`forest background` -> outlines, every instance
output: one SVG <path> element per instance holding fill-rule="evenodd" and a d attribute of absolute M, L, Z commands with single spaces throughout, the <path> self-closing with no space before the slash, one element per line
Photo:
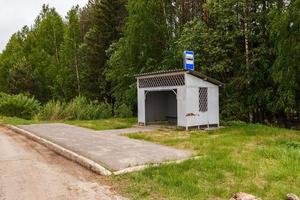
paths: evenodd
<path fill-rule="evenodd" d="M 0 55 L 0 88 L 1 96 L 6 98 L 10 95 L 22 94 L 39 102 L 40 105 L 61 105 L 68 102 L 84 102 L 89 105 L 100 104 L 113 115 L 121 112 L 131 115 L 136 113 L 136 85 L 135 74 L 152 71 L 182 68 L 182 54 L 184 50 L 193 50 L 196 56 L 196 70 L 221 81 L 226 85 L 221 89 L 220 106 L 222 120 L 238 120 L 265 123 L 275 123 L 288 126 L 299 122 L 300 108 L 300 0 L 133 0 L 90 0 L 84 8 L 74 6 L 65 17 L 60 16 L 54 8 L 44 5 L 33 25 L 24 27 L 12 36 L 5 49 Z"/>

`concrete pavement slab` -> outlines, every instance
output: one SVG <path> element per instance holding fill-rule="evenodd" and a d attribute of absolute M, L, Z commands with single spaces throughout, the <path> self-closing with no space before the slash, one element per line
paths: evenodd
<path fill-rule="evenodd" d="M 102 131 L 95 131 L 88 129 L 75 126 L 58 123 L 53 124 L 42 124 L 17 126 L 20 128 L 30 132 L 40 137 L 50 141 L 87 158 L 99 164 L 112 172 L 123 170 L 130 167 L 166 162 L 167 161 L 181 160 L 189 158 L 193 153 L 189 151 L 180 150 L 165 146 L 149 142 L 132 139 L 117 134 L 126 133 L 133 133 L 153 130 L 149 127 L 143 128 L 138 127 L 126 129 Z"/>

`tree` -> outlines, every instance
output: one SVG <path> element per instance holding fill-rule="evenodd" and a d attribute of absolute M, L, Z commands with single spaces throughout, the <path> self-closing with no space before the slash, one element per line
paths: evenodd
<path fill-rule="evenodd" d="M 110 66 L 108 73 L 108 79 L 113 82 L 113 95 L 116 99 L 118 104 L 125 103 L 134 105 L 135 101 L 135 85 L 134 74 L 158 69 L 160 64 L 164 57 L 164 51 L 167 46 L 168 35 L 167 26 L 167 22 L 164 13 L 162 1 L 148 0 L 150 1 L 138 0 L 129 0 L 127 8 L 129 15 L 127 19 L 124 31 L 124 37 L 111 47 L 110 52 L 111 54 L 109 62 Z"/>
<path fill-rule="evenodd" d="M 33 81 L 32 77 L 30 73 L 31 69 L 31 65 L 28 60 L 24 51 L 24 47 L 26 40 L 27 35 L 29 32 L 29 28 L 25 26 L 21 31 L 13 35 L 7 45 L 1 56 L 0 63 L 0 91 L 14 94 L 23 93 L 31 93 L 32 91 Z"/>
<path fill-rule="evenodd" d="M 56 80 L 60 67 L 60 46 L 63 40 L 64 25 L 62 20 L 54 8 L 50 8 L 44 4 L 42 11 L 36 20 L 32 28 L 25 27 L 19 32 L 13 35 L 8 44 L 1 57 L 2 57 L 0 65 L 1 73 L 1 82 L 3 82 L 2 90 L 9 93 L 29 93 L 36 96 L 40 101 L 46 101 L 56 96 L 64 96 L 58 91 L 62 91 L 61 87 Z"/>
<path fill-rule="evenodd" d="M 299 64 L 300 56 L 300 0 L 295 0 L 290 3 L 286 9 L 276 9 L 272 14 L 272 18 L 271 35 L 276 47 L 276 54 L 277 56 L 273 66 L 272 76 L 276 84 L 277 88 L 276 98 L 274 100 L 273 108 L 277 111 L 285 114 L 284 118 L 288 119 L 295 115 L 299 115 L 300 111 L 300 76 L 299 78 L 300 68 Z"/>
<path fill-rule="evenodd" d="M 109 47 L 114 41 L 118 40 L 121 34 L 121 29 L 124 17 L 126 15 L 125 8 L 125 2 L 121 0 L 96 0 L 92 1 L 89 1 L 89 8 L 90 14 L 91 26 L 90 30 L 86 33 L 82 47 L 82 54 L 84 61 L 85 71 L 84 84 L 85 90 L 83 94 L 93 99 L 104 100 L 110 98 L 110 93 L 108 89 L 110 85 L 105 78 L 105 69 L 106 71 L 108 57 L 107 56 L 106 51 Z"/>
<path fill-rule="evenodd" d="M 66 25 L 64 36 L 64 40 L 61 46 L 61 65 L 60 72 L 58 76 L 60 76 L 59 81 L 61 81 L 63 86 L 64 93 L 65 93 L 67 98 L 70 99 L 75 97 L 81 95 L 81 77 L 80 73 L 82 65 L 80 54 L 81 35 L 80 31 L 79 12 L 79 7 L 77 6 L 71 9 L 68 13 L 67 18 L 68 21 Z"/>
<path fill-rule="evenodd" d="M 45 60 L 45 62 L 34 62 L 37 60 L 32 60 L 35 64 L 37 70 L 41 70 L 44 75 L 43 79 L 45 80 L 43 85 L 49 90 L 48 98 L 54 97 L 65 97 L 65 94 L 63 92 L 63 86 L 57 79 L 59 78 L 58 73 L 60 69 L 61 65 L 60 47 L 63 41 L 64 37 L 64 24 L 62 19 L 55 9 L 48 6 L 44 4 L 42 11 L 36 20 L 34 27 L 34 33 L 33 38 L 36 42 L 35 43 L 35 49 L 42 53 Z M 36 55 L 39 57 L 38 61 L 41 55 Z M 41 64 L 47 64 L 43 66 Z M 36 52 L 37 54 L 41 53 Z"/>

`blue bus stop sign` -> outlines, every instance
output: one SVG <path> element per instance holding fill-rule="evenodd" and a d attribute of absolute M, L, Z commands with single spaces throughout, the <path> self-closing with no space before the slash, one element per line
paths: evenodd
<path fill-rule="evenodd" d="M 184 67 L 186 70 L 190 70 L 194 71 L 195 67 L 194 62 L 194 52 L 192 51 L 184 51 Z"/>

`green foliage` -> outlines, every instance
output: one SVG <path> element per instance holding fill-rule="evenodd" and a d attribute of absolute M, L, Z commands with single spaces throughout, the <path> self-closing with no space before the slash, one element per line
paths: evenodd
<path fill-rule="evenodd" d="M 126 14 L 125 7 L 125 0 L 95 0 L 93 1 L 89 1 L 86 10 L 89 15 L 89 22 L 92 26 L 90 28 L 84 36 L 84 40 L 81 46 L 81 55 L 85 66 L 83 76 L 83 86 L 85 89 L 82 94 L 92 99 L 97 99 L 102 101 L 107 100 L 111 103 L 110 82 L 106 78 L 105 74 L 107 69 L 107 63 L 108 57 L 106 52 L 111 44 L 119 39 L 121 35 L 121 31 L 124 18 Z"/>
<path fill-rule="evenodd" d="M 88 101 L 85 97 L 78 96 L 69 103 L 68 104 L 65 109 L 65 113 L 69 116 L 65 117 L 68 119 L 79 119 L 77 120 L 84 119 L 90 119 L 90 117 L 94 114 L 93 111 L 93 107 Z"/>
<path fill-rule="evenodd" d="M 212 74 L 216 77 L 220 78 L 221 81 L 226 82 L 225 78 L 226 78 L 227 73 L 231 71 L 233 67 L 232 64 L 233 64 L 232 60 L 235 58 L 230 58 L 234 50 L 234 46 L 229 46 L 232 41 L 233 37 L 238 37 L 234 31 L 231 32 L 232 36 L 226 41 L 227 38 L 223 37 L 222 29 L 225 27 L 215 27 L 215 29 L 211 29 L 208 25 L 201 21 L 197 20 L 187 24 L 184 29 L 181 36 L 178 40 L 178 44 L 179 50 L 178 55 L 182 56 L 181 55 L 184 50 L 188 49 L 192 50 L 197 54 L 195 62 L 197 67 L 201 68 L 197 70 L 200 70 L 204 73 Z"/>
<path fill-rule="evenodd" d="M 51 100 L 42 107 L 39 112 L 35 117 L 40 120 L 58 120 L 65 119 L 65 113 L 66 103 L 58 101 L 52 100 Z"/>
<path fill-rule="evenodd" d="M 79 96 L 74 99 L 69 103 L 67 105 L 65 111 L 66 115 L 66 119 L 74 120 L 72 119 L 81 120 L 88 120 L 95 119 L 108 118 L 112 116 L 112 109 L 110 105 L 106 103 L 101 103 L 99 104 L 95 102 L 91 102 L 89 101 L 84 97 Z"/>
<path fill-rule="evenodd" d="M 131 108 L 125 104 L 122 104 L 115 109 L 115 114 L 117 117 L 126 118 L 132 117 L 133 115 Z"/>
<path fill-rule="evenodd" d="M 110 104 L 106 103 L 91 102 L 84 97 L 79 96 L 71 100 L 69 103 L 57 101 L 51 101 L 45 104 L 41 109 L 37 115 L 36 118 L 40 120 L 83 120 L 102 119 L 112 117 L 112 108 Z"/>
<path fill-rule="evenodd" d="M 122 38 L 116 43 L 112 45 L 109 51 L 110 57 L 107 77 L 113 84 L 112 92 L 114 97 L 119 104 L 124 103 L 128 104 L 131 103 L 131 106 L 135 106 L 134 101 L 128 101 L 135 97 L 135 93 L 131 92 L 135 88 L 135 84 L 134 74 L 155 70 L 157 69 L 164 57 L 164 50 L 167 46 L 166 42 L 167 40 L 167 25 L 164 16 L 163 3 L 153 0 L 146 1 L 142 0 L 129 0 L 127 6 L 128 14 L 124 30 L 124 37 Z M 128 98 L 128 93 L 130 93 L 130 98 Z"/>
<path fill-rule="evenodd" d="M 291 2 L 287 9 L 278 9 L 271 13 L 272 22 L 271 31 L 271 35 L 273 40 L 275 44 L 277 57 L 274 63 L 272 75 L 278 87 L 277 92 L 277 98 L 273 100 L 275 100 L 273 109 L 277 109 L 283 111 L 287 113 L 293 113 L 300 108 L 299 98 L 300 100 L 300 79 L 299 75 L 300 71 L 299 61 L 300 57 L 300 0 L 291 1 Z"/>
<path fill-rule="evenodd" d="M 26 54 L 24 51 L 24 47 L 27 35 L 29 34 L 29 27 L 24 27 L 20 32 L 13 34 L 1 56 L 0 65 L 0 91 L 12 93 L 16 94 L 21 93 L 33 93 L 33 77 L 31 73 L 32 68 L 28 58 L 27 59 Z"/>
<path fill-rule="evenodd" d="M 287 142 L 286 144 L 289 149 L 300 149 L 300 142 L 290 141 L 291 142 Z"/>
<path fill-rule="evenodd" d="M 98 108 L 98 112 L 99 118 L 104 119 L 111 118 L 113 116 L 112 111 L 113 109 L 111 104 L 110 106 L 110 104 L 106 102 L 105 103 L 101 102 L 103 103 L 99 103 L 97 106 Z"/>
<path fill-rule="evenodd" d="M 82 76 L 82 59 L 80 56 L 80 45 L 82 42 L 82 37 L 80 29 L 79 14 L 79 6 L 72 8 L 68 13 L 67 19 L 68 21 L 65 29 L 64 36 L 64 40 L 60 48 L 61 66 L 58 73 L 57 77 L 57 81 L 61 87 L 64 95 L 66 99 L 71 99 L 81 94 Z M 59 93 L 54 96 L 60 97 Z M 59 91 L 61 90 L 56 90 Z"/>
<path fill-rule="evenodd" d="M 40 111 L 37 115 L 36 118 L 40 120 L 87 120 L 100 119 L 112 117 L 112 107 L 108 103 L 104 103 L 92 102 L 81 96 L 78 96 L 68 103 L 66 103 L 58 101 L 51 101 L 44 105 Z"/>
<path fill-rule="evenodd" d="M 288 1 L 280 0 L 255 1 L 223 0 L 197 1 L 183 0 L 91 0 L 84 8 L 72 7 L 64 21 L 55 9 L 45 5 L 32 26 L 24 28 L 13 35 L 0 56 L 0 91 L 11 94 L 28 93 L 43 103 L 56 99 L 62 102 L 67 102 L 81 95 L 87 97 L 87 101 L 107 102 L 113 106 L 126 104 L 136 113 L 136 82 L 134 74 L 165 69 L 182 68 L 182 51 L 193 50 L 196 56 L 196 70 L 222 81 L 226 85 L 221 90 L 220 103 L 221 117 L 226 120 L 242 120 L 256 122 L 273 122 L 288 125 L 288 121 L 299 121 L 300 106 L 299 51 L 299 0 Z M 95 118 L 95 114 L 86 114 L 77 111 L 70 118 Z"/>
<path fill-rule="evenodd" d="M 39 109 L 40 105 L 40 103 L 32 97 L 29 97 L 23 94 L 15 95 L 10 95 L 2 93 L 0 93 L 0 115 L 11 117 L 18 117 L 26 119 L 31 119 L 34 115 Z"/>

